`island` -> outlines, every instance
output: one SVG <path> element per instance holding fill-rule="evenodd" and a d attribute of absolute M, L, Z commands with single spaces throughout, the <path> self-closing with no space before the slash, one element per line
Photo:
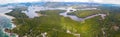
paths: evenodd
<path fill-rule="evenodd" d="M 74 15 L 80 18 L 81 17 L 83 18 L 91 16 L 91 15 L 103 13 L 106 14 L 105 19 L 101 19 L 103 18 L 101 16 L 97 16 L 87 19 L 83 21 L 77 21 L 73 20 L 69 17 L 65 17 L 59 14 L 65 12 L 64 10 L 48 10 L 38 11 L 35 13 L 40 14 L 44 15 L 42 16 L 32 18 L 30 18 L 26 15 L 25 14 L 24 12 L 23 14 L 21 9 L 12 9 L 14 10 L 8 13 L 5 14 L 15 17 L 15 19 L 13 19 L 13 23 L 17 26 L 11 30 L 12 33 L 16 33 L 16 34 L 20 36 L 18 37 L 120 37 L 120 31 L 119 26 L 120 28 L 120 22 L 119 24 L 120 20 L 120 11 L 116 9 L 120 9 L 120 7 L 113 7 L 115 8 L 107 7 L 101 7 L 99 11 L 97 10 L 86 10 L 80 11 L 82 10 L 78 11 L 80 10 L 73 12 L 67 14 L 70 15 Z"/>

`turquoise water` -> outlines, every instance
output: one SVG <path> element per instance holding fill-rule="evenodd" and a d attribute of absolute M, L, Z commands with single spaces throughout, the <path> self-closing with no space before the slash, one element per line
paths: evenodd
<path fill-rule="evenodd" d="M 11 37 L 9 36 L 3 32 L 3 28 L 10 28 L 8 29 L 12 28 L 12 25 L 10 19 L 7 18 L 3 16 L 0 16 L 0 37 Z"/>

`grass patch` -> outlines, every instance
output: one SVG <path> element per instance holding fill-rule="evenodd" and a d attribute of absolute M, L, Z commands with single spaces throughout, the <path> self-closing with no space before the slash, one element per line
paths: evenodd
<path fill-rule="evenodd" d="M 100 11 L 98 10 L 80 10 L 73 12 L 67 14 L 69 15 L 75 15 L 79 17 L 84 18 L 88 16 L 89 16 L 100 13 Z"/>

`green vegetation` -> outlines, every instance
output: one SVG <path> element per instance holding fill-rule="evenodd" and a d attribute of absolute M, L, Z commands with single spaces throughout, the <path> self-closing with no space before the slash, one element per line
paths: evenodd
<path fill-rule="evenodd" d="M 34 37 L 39 36 L 37 37 L 42 37 L 41 33 L 47 32 L 47 35 L 50 37 L 75 37 L 71 34 L 66 33 L 64 29 L 62 29 L 60 23 L 60 19 L 59 12 L 60 12 L 62 11 L 55 10 L 53 11 L 42 11 L 46 13 L 45 14 L 48 16 L 44 16 L 33 18 L 33 19 L 25 17 L 18 17 L 20 18 L 16 17 L 17 18 L 13 20 L 14 22 L 14 23 L 18 26 L 11 31 L 14 33 L 18 33 L 16 34 L 20 35 L 20 37 L 26 36 L 30 37 Z M 13 12 L 17 10 L 15 10 L 7 14 L 11 15 L 9 14 L 14 13 L 18 14 L 19 12 Z M 22 16 L 22 13 L 20 13 L 21 15 L 20 16 Z M 13 16 L 15 16 L 14 14 Z M 20 15 L 16 15 L 18 16 Z M 25 14 L 24 16 L 26 16 Z"/>
<path fill-rule="evenodd" d="M 9 13 L 5 13 L 8 15 L 18 18 L 27 18 L 29 17 L 24 14 L 25 13 L 20 13 L 23 11 L 19 8 L 15 9 L 12 9 L 14 10 Z"/>
<path fill-rule="evenodd" d="M 116 7 L 107 6 L 103 7 L 100 9 L 103 11 L 107 11 L 108 13 L 107 12 L 108 16 L 106 16 L 106 19 L 100 21 L 100 24 L 102 24 L 101 27 L 104 28 L 105 33 L 106 32 L 105 36 L 108 37 L 120 37 L 119 34 L 120 36 L 120 28 L 119 30 L 120 24 L 120 7 Z M 117 27 L 118 27 L 118 28 L 117 29 Z"/>
<path fill-rule="evenodd" d="M 12 32 L 17 34 L 21 37 L 25 36 L 32 37 L 42 37 L 42 35 L 40 34 L 47 32 L 47 35 L 45 36 L 52 37 L 78 37 L 73 34 L 80 34 L 80 37 L 105 37 L 103 36 L 108 37 L 120 37 L 119 34 L 120 36 L 120 29 L 117 29 L 116 31 L 115 26 L 119 27 L 120 25 L 120 17 L 119 13 L 120 15 L 119 11 L 110 11 L 108 7 L 107 10 L 102 9 L 101 12 L 96 10 L 88 11 L 90 10 L 85 11 L 81 11 L 83 12 L 79 11 L 73 13 L 80 17 L 84 17 L 95 14 L 99 13 L 103 13 L 108 14 L 109 12 L 109 15 L 105 17 L 107 19 L 101 19 L 101 17 L 99 16 L 97 16 L 93 18 L 91 18 L 81 22 L 75 21 L 68 17 L 64 17 L 59 15 L 59 13 L 64 12 L 63 10 L 51 10 L 41 11 L 37 12 L 37 13 L 45 15 L 46 16 L 42 16 L 33 18 L 29 18 L 23 13 L 22 13 L 18 10 L 14 10 L 11 12 L 6 14 L 16 17 L 14 18 L 17 18 L 13 20 L 14 22 L 17 26 L 17 27 L 12 30 Z M 72 33 L 67 33 L 67 31 L 68 30 Z M 105 33 L 106 34 L 103 34 L 103 30 Z"/>
<path fill-rule="evenodd" d="M 90 16 L 96 14 L 101 13 L 100 10 L 79 10 L 74 12 L 68 13 L 66 14 L 71 15 L 75 15 L 79 17 L 86 18 L 84 17 Z"/>
<path fill-rule="evenodd" d="M 61 21 L 61 25 L 62 24 L 64 29 L 67 29 L 74 33 L 76 33 L 80 34 L 81 37 L 94 37 L 98 35 L 100 30 L 99 24 L 100 25 L 98 22 L 97 24 L 98 20 L 96 20 L 100 18 L 98 17 L 86 20 L 85 22 L 80 22 L 74 21 L 69 18 L 67 18 L 63 17 Z M 94 20 L 94 21 L 93 22 L 93 20 Z"/>

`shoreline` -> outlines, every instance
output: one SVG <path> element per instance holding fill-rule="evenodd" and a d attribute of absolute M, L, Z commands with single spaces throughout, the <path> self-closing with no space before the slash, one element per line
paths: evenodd
<path fill-rule="evenodd" d="M 6 13 L 0 13 L 0 16 L 4 16 L 10 20 L 11 22 L 12 26 L 12 28 L 16 27 L 16 24 L 15 26 L 13 22 L 12 24 L 13 21 L 11 20 L 16 18 L 11 16 L 4 14 Z"/>
<path fill-rule="evenodd" d="M 5 11 L 1 13 L 0 12 L 0 16 L 4 16 L 9 19 L 10 19 L 12 26 L 12 28 L 17 26 L 13 25 L 15 24 L 11 22 L 14 22 L 11 20 L 16 18 L 15 17 L 7 15 L 5 14 L 10 12 L 14 10 L 7 10 L 9 11 Z"/>
<path fill-rule="evenodd" d="M 16 26 L 13 22 L 12 20 L 16 18 L 15 17 L 7 15 L 5 14 L 11 12 L 13 10 L 9 10 L 3 13 L 0 13 L 0 16 L 3 16 L 9 19 L 11 23 L 12 28 L 11 26 L 10 30 L 16 27 Z M 18 37 L 18 35 L 14 33 L 10 33 L 5 31 L 6 28 L 4 28 L 2 29 L 3 33 L 4 33 L 9 36 L 12 37 L 9 35 L 14 34 L 16 36 L 14 37 Z"/>

